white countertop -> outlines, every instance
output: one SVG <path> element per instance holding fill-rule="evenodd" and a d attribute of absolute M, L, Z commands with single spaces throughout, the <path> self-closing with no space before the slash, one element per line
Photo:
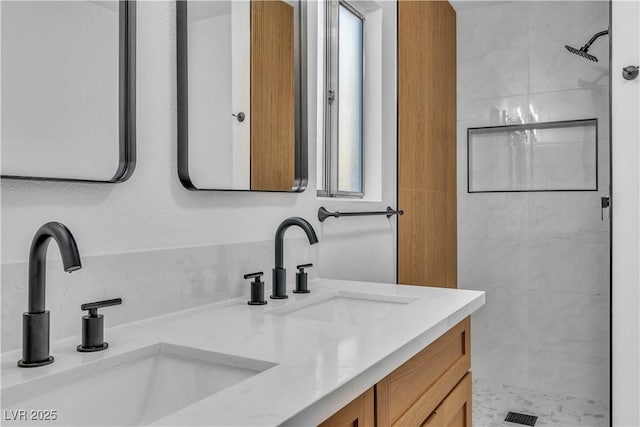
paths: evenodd
<path fill-rule="evenodd" d="M 288 300 L 270 300 L 263 306 L 248 306 L 244 297 L 110 328 L 105 331 L 105 339 L 110 345 L 108 350 L 95 353 L 80 353 L 75 350 L 80 337 L 68 338 L 52 343 L 51 353 L 56 357 L 54 364 L 36 369 L 22 369 L 15 366 L 20 356 L 20 350 L 2 353 L 2 388 L 68 370 L 89 362 L 108 358 L 161 342 L 197 348 L 275 363 L 274 367 L 199 401 L 157 421 L 152 425 L 313 425 L 321 422 L 366 390 L 483 305 L 485 300 L 484 292 L 477 291 L 318 279 L 310 282 L 311 294 L 289 294 Z M 413 297 L 416 301 L 396 307 L 385 317 L 362 325 L 352 325 L 311 320 L 290 316 L 262 314 L 266 311 L 337 291 L 344 291 L 389 296 Z"/>

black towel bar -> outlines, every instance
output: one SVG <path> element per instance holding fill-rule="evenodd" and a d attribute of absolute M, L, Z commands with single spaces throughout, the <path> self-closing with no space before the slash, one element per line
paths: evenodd
<path fill-rule="evenodd" d="M 395 210 L 390 207 L 387 207 L 386 211 L 380 211 L 358 212 L 338 212 L 340 211 L 331 212 L 327 210 L 323 207 L 320 207 L 318 211 L 318 218 L 321 223 L 329 217 L 333 217 L 337 218 L 345 216 L 362 216 L 385 215 L 388 219 L 395 215 L 403 215 L 405 211 L 401 210 Z"/>

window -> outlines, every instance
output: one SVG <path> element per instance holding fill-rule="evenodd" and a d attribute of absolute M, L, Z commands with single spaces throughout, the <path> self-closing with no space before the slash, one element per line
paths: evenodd
<path fill-rule="evenodd" d="M 364 121 L 364 16 L 346 1 L 329 0 L 325 4 L 325 32 L 326 36 L 325 51 L 325 104 L 324 143 L 320 155 L 322 161 L 319 166 L 319 195 L 334 197 L 364 197 L 363 137 Z"/>

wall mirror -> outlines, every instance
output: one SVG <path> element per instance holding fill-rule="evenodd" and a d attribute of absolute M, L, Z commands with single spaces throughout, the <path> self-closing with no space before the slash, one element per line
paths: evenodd
<path fill-rule="evenodd" d="M 182 185 L 191 190 L 220 190 L 304 192 L 308 179 L 305 95 L 305 73 L 306 49 L 304 35 L 304 1 L 183 1 L 177 1 L 178 122 L 178 172 Z"/>
<path fill-rule="evenodd" d="M 117 182 L 127 180 L 135 167 L 135 1 L 1 1 L 1 166 L 3 178 L 63 180 L 98 182 Z"/>

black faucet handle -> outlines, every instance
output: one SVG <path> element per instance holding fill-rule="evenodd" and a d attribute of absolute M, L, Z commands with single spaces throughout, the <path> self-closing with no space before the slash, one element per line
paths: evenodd
<path fill-rule="evenodd" d="M 310 291 L 308 287 L 308 274 L 303 269 L 311 267 L 314 265 L 311 263 L 297 265 L 298 273 L 296 273 L 296 286 L 293 292 L 296 293 L 309 293 Z"/>
<path fill-rule="evenodd" d="M 305 264 L 297 265 L 296 267 L 301 273 L 304 272 L 305 267 L 306 268 L 309 268 L 313 266 L 313 264 L 312 263 L 309 263 Z"/>
<path fill-rule="evenodd" d="M 82 318 L 82 344 L 77 346 L 77 351 L 82 352 L 92 352 L 104 350 L 108 348 L 108 343 L 104 341 L 104 317 L 96 312 L 100 308 L 122 304 L 122 298 L 112 299 L 88 303 L 80 305 L 82 310 L 88 310 L 89 315 Z"/>
<path fill-rule="evenodd" d="M 259 281 L 259 278 L 265 274 L 262 272 L 254 272 L 256 273 L 251 273 L 243 275 L 244 279 L 258 279 L 255 281 Z"/>
<path fill-rule="evenodd" d="M 243 277 L 246 279 L 254 279 L 251 283 L 251 296 L 248 302 L 249 305 L 263 305 L 268 303 L 264 298 L 264 282 L 260 279 L 264 273 L 262 272 L 254 272 L 256 273 L 245 274 Z"/>
<path fill-rule="evenodd" d="M 84 311 L 89 310 L 89 317 L 96 317 L 98 308 L 102 308 L 116 305 L 120 305 L 122 302 L 122 298 L 114 298 L 116 299 L 111 299 L 100 301 L 82 304 L 80 309 Z"/>

